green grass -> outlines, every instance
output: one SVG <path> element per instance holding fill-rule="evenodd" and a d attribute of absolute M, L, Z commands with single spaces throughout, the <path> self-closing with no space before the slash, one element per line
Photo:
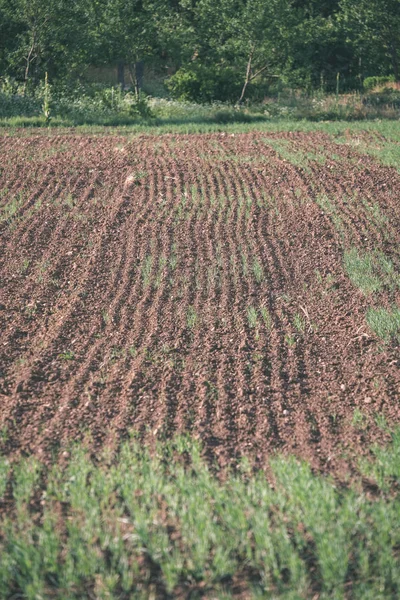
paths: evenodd
<path fill-rule="evenodd" d="M 375 460 L 361 460 L 361 466 L 362 472 L 373 480 L 377 482 L 379 488 L 385 493 L 389 493 L 394 482 L 400 482 L 400 429 L 397 429 L 392 435 L 392 443 L 389 449 L 378 445 L 373 446 L 371 450 Z M 387 428 L 386 424 L 384 422 L 384 428 Z"/>
<path fill-rule="evenodd" d="M 150 285 L 152 271 L 153 269 L 153 258 L 151 254 L 148 254 L 145 258 L 142 267 L 142 271 L 143 287 L 146 288 Z"/>
<path fill-rule="evenodd" d="M 186 320 L 187 322 L 187 326 L 190 330 L 195 328 L 198 321 L 198 317 L 195 310 L 194 306 L 189 306 L 187 310 Z"/>
<path fill-rule="evenodd" d="M 400 482 L 399 460 L 400 434 L 397 430 L 388 448 L 372 448 L 374 460 L 360 462 L 360 472 L 374 479 L 380 491 L 373 500 L 356 488 L 337 486 L 332 480 L 313 474 L 309 466 L 292 458 L 273 457 L 270 464 L 274 485 L 270 485 L 262 472 L 253 473 L 246 461 L 222 478 L 202 459 L 200 445 L 183 437 L 159 446 L 151 456 L 135 438 L 123 443 L 117 456 L 106 450 L 93 461 L 81 445 L 72 447 L 67 465 L 47 467 L 32 457 L 22 459 L 11 467 L 5 458 L 0 459 L 0 495 L 6 494 L 8 510 L 0 523 L 0 597 L 35 599 L 144 598 L 206 597 L 228 598 L 235 578 L 242 581 L 248 598 L 360 598 L 395 598 L 400 594 L 400 499 L 393 486 Z"/>
<path fill-rule="evenodd" d="M 270 331 L 272 327 L 273 322 L 270 313 L 266 307 L 262 307 L 261 306 L 260 311 L 265 327 L 267 331 Z"/>
<path fill-rule="evenodd" d="M 251 306 L 247 308 L 247 314 L 248 322 L 250 327 L 253 328 L 257 327 L 257 309 L 252 306 Z"/>
<path fill-rule="evenodd" d="M 364 141 L 362 142 L 356 139 L 352 140 L 340 140 L 344 143 L 352 145 L 358 152 L 371 155 L 379 161 L 382 165 L 393 167 L 400 171 L 400 146 L 398 137 L 395 133 L 395 139 L 391 140 L 390 138 L 386 140 L 376 139 L 368 143 Z"/>
<path fill-rule="evenodd" d="M 343 240 L 345 233 L 345 229 L 342 218 L 335 204 L 325 195 L 319 195 L 315 198 L 317 203 L 324 212 L 326 212 L 332 221 L 337 231 Z"/>
<path fill-rule="evenodd" d="M 264 274 L 263 269 L 261 264 L 257 258 L 254 258 L 253 263 L 253 273 L 256 281 L 259 285 L 263 280 L 264 278 Z"/>
<path fill-rule="evenodd" d="M 6 222 L 8 226 L 11 226 L 14 221 L 18 219 L 18 215 L 19 211 L 23 204 L 25 199 L 23 192 L 19 192 L 8 201 L 7 203 L 0 207 L 0 225 L 2 222 Z"/>
<path fill-rule="evenodd" d="M 296 313 L 294 317 L 293 322 L 295 329 L 300 333 L 304 333 L 305 331 L 306 325 L 306 321 L 304 317 L 298 313 Z"/>
<path fill-rule="evenodd" d="M 276 140 L 265 138 L 264 141 L 278 153 L 280 157 L 293 165 L 302 169 L 306 172 L 311 172 L 309 165 L 310 162 L 317 162 L 321 164 L 325 164 L 327 158 L 322 153 L 318 154 L 311 152 L 304 152 L 295 147 L 289 140 Z"/>
<path fill-rule="evenodd" d="M 345 268 L 349 277 L 354 285 L 366 295 L 381 291 L 385 287 L 394 290 L 398 287 L 400 288 L 400 276 L 395 270 L 392 261 L 384 253 L 377 251 L 370 253 L 360 251 L 355 248 L 345 252 L 344 259 Z"/>
<path fill-rule="evenodd" d="M 58 356 L 59 359 L 69 361 L 69 360 L 73 360 L 75 357 L 74 352 L 67 350 L 67 351 L 60 353 Z"/>
<path fill-rule="evenodd" d="M 297 123 L 301 129 L 306 124 L 312 127 L 319 124 L 323 126 L 347 123 L 345 128 L 339 128 L 342 135 L 352 126 L 366 123 L 385 122 L 395 125 L 398 118 L 398 111 L 394 109 L 392 96 L 382 103 L 382 98 L 373 103 L 374 95 L 362 97 L 358 94 L 341 96 L 339 102 L 335 95 L 322 95 L 318 92 L 318 103 L 315 102 L 315 95 L 284 93 L 263 103 L 246 105 L 240 109 L 236 106 L 226 103 L 197 104 L 189 102 L 178 102 L 162 97 L 142 98 L 147 109 L 141 115 L 132 109 L 132 103 L 129 95 L 122 94 L 117 90 L 89 86 L 86 90 L 80 89 L 79 93 L 65 95 L 59 90 L 55 93 L 51 103 L 52 116 L 51 127 L 126 127 L 133 130 L 172 128 L 176 131 L 191 128 L 191 132 L 199 132 L 201 128 L 242 127 L 256 127 L 276 123 L 291 123 L 290 130 L 294 130 Z M 33 127 L 48 130 L 48 121 L 44 118 L 42 102 L 38 97 L 11 95 L 3 90 L 0 94 L 0 127 L 9 128 Z M 319 160 L 321 156 L 309 154 L 304 160 Z"/>
<path fill-rule="evenodd" d="M 400 343 L 400 308 L 394 307 L 391 311 L 383 308 L 373 309 L 375 308 L 370 308 L 367 312 L 366 319 L 369 326 L 376 335 L 385 341 L 396 340 Z"/>
<path fill-rule="evenodd" d="M 76 133 L 96 135 L 120 135 L 135 136 L 140 134 L 153 135 L 161 135 L 167 133 L 178 133 L 193 134 L 215 132 L 244 133 L 256 130 L 271 133 L 293 131 L 298 131 L 308 133 L 320 131 L 332 136 L 333 141 L 340 143 L 349 143 L 349 136 L 356 136 L 361 132 L 366 132 L 372 135 L 378 134 L 385 137 L 387 142 L 400 142 L 400 120 L 364 120 L 351 122 L 344 120 L 326 120 L 318 122 L 305 119 L 297 120 L 288 118 L 280 119 L 266 118 L 249 120 L 248 122 L 234 121 L 227 123 L 219 122 L 201 115 L 195 114 L 180 118 L 170 117 L 158 118 L 151 121 L 123 120 L 116 118 L 103 123 L 88 123 L 82 124 L 69 122 L 61 119 L 54 118 L 51 128 L 44 128 L 35 131 L 35 134 L 47 135 L 70 133 L 70 127 L 74 125 Z M 19 117 L 0 119 L 0 126 L 6 135 L 32 135 L 32 128 L 43 128 L 43 118 L 39 117 L 25 118 Z M 360 147 L 360 152 L 365 151 Z"/>

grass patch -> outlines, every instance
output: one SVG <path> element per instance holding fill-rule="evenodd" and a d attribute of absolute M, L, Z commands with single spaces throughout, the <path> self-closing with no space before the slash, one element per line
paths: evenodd
<path fill-rule="evenodd" d="M 345 268 L 349 277 L 354 285 L 366 295 L 380 291 L 385 287 L 393 290 L 400 286 L 400 277 L 395 270 L 392 262 L 383 252 L 365 253 L 359 251 L 355 248 L 345 252 L 344 259 Z"/>
<path fill-rule="evenodd" d="M 376 479 L 380 492 L 374 501 L 354 489 L 337 487 L 333 481 L 314 474 L 308 465 L 291 458 L 275 458 L 270 462 L 275 485 L 268 484 L 263 472 L 252 473 L 245 461 L 233 472 L 221 479 L 202 458 L 200 445 L 183 437 L 159 446 L 151 456 L 134 438 L 124 443 L 116 457 L 106 451 L 93 461 L 82 446 L 74 445 L 67 465 L 48 468 L 33 458 L 22 460 L 11 468 L 6 459 L 0 459 L 0 494 L 11 494 L 12 507 L 0 523 L 0 597 L 51 598 L 148 598 L 150 593 L 155 597 L 175 598 L 184 590 L 193 597 L 200 597 L 199 590 L 220 598 L 232 591 L 234 579 L 241 579 L 249 597 L 300 598 L 382 598 L 397 597 L 400 592 L 400 574 L 398 550 L 400 543 L 400 499 L 393 491 L 393 482 L 400 482 L 399 461 L 400 433 L 396 432 L 388 449 L 373 448 L 374 460 L 361 463 L 361 471 Z"/>
<path fill-rule="evenodd" d="M 321 164 L 325 164 L 327 158 L 322 153 L 318 154 L 310 151 L 309 152 L 305 152 L 293 147 L 293 144 L 288 140 L 276 140 L 265 138 L 264 142 L 275 150 L 279 155 L 283 159 L 295 166 L 301 168 L 306 172 L 310 172 L 309 166 L 310 162 L 316 162 Z"/>
<path fill-rule="evenodd" d="M 327 213 L 335 227 L 335 228 L 343 240 L 345 234 L 345 229 L 342 218 L 339 212 L 334 203 L 332 203 L 326 195 L 319 195 L 316 199 L 317 204 L 323 211 Z"/>
<path fill-rule="evenodd" d="M 187 322 L 187 326 L 190 330 L 195 328 L 198 321 L 198 317 L 195 310 L 194 306 L 189 306 L 187 310 L 186 320 Z"/>
<path fill-rule="evenodd" d="M 142 271 L 143 287 L 145 288 L 149 287 L 151 279 L 151 276 L 153 268 L 153 259 L 152 255 L 148 254 L 145 258 L 142 267 Z"/>
<path fill-rule="evenodd" d="M 366 318 L 368 325 L 377 336 L 386 341 L 394 340 L 400 342 L 400 309 L 396 307 L 390 311 L 383 308 L 376 309 L 370 308 L 367 313 Z"/>
<path fill-rule="evenodd" d="M 25 199 L 23 192 L 19 192 L 8 201 L 7 203 L 0 207 L 0 225 L 2 222 L 6 222 L 8 226 L 11 226 L 13 222 L 19 218 L 18 215 L 19 211 L 23 204 Z"/>
<path fill-rule="evenodd" d="M 257 325 L 257 309 L 252 306 L 251 306 L 247 308 L 247 314 L 249 326 L 254 329 Z"/>
<path fill-rule="evenodd" d="M 350 145 L 356 150 L 364 154 L 367 154 L 375 158 L 383 165 L 396 168 L 399 171 L 400 157 L 400 146 L 399 141 L 383 140 L 377 138 L 369 143 L 361 142 L 357 139 L 351 140 L 344 140 L 341 142 Z"/>
<path fill-rule="evenodd" d="M 386 493 L 389 493 L 394 484 L 400 482 L 400 428 L 392 433 L 392 443 L 387 447 L 382 447 L 378 445 L 373 446 L 371 450 L 375 460 L 362 460 L 360 465 L 362 473 L 376 481 L 380 489 Z"/>

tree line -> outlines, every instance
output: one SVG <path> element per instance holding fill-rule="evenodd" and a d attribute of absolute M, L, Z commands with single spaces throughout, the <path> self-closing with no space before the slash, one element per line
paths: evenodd
<path fill-rule="evenodd" d="M 282 84 L 296 88 L 333 90 L 339 83 L 347 89 L 360 89 L 365 78 L 371 76 L 391 76 L 400 81 L 400 0 L 218 0 L 72 0 L 0 0 L 0 74 L 23 82 L 27 89 L 43 80 L 46 71 L 51 81 L 74 82 L 89 66 L 118 65 L 121 83 L 126 68 L 131 69 L 132 79 L 139 89 L 143 65 L 150 65 L 169 75 L 167 83 L 172 95 L 179 98 L 202 101 L 219 100 L 242 101 L 262 95 L 267 87 Z"/>

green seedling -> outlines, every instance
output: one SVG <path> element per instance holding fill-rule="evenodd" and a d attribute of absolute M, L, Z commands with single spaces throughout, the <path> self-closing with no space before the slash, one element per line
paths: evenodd
<path fill-rule="evenodd" d="M 255 258 L 253 262 L 253 272 L 257 283 L 260 284 L 262 281 L 264 277 L 263 269 L 261 264 L 257 258 Z"/>
<path fill-rule="evenodd" d="M 148 287 L 150 284 L 151 275 L 153 263 L 153 258 L 151 255 L 147 255 L 144 261 L 142 268 L 142 272 L 143 284 L 144 288 Z"/>
<path fill-rule="evenodd" d="M 193 306 L 189 306 L 187 313 L 186 319 L 187 323 L 187 327 L 190 329 L 194 329 L 197 323 L 198 319 L 197 315 Z"/>
<path fill-rule="evenodd" d="M 63 352 L 58 355 L 58 358 L 62 360 L 69 361 L 74 360 L 75 356 L 74 352 L 69 350 L 64 352 Z"/>
<path fill-rule="evenodd" d="M 30 260 L 25 258 L 22 262 L 20 268 L 20 270 L 21 274 L 25 273 L 28 269 L 31 261 Z"/>
<path fill-rule="evenodd" d="M 367 424 L 367 420 L 365 415 L 357 408 L 356 408 L 353 413 L 352 422 L 353 426 L 358 429 L 363 429 L 365 428 Z"/>
<path fill-rule="evenodd" d="M 304 317 L 298 313 L 294 316 L 294 318 L 293 323 L 296 330 L 300 333 L 304 333 L 306 328 L 306 321 Z"/>
<path fill-rule="evenodd" d="M 296 340 L 295 336 L 294 336 L 287 334 L 286 334 L 284 338 L 287 345 L 290 347 L 294 346 L 296 344 Z"/>
<path fill-rule="evenodd" d="M 252 328 L 256 328 L 257 324 L 257 310 L 253 307 L 252 306 L 247 308 L 247 314 L 249 325 Z"/>
<path fill-rule="evenodd" d="M 261 307 L 260 309 L 260 313 L 262 317 L 265 327 L 268 331 L 270 331 L 272 327 L 272 318 L 267 308 L 265 307 Z"/>

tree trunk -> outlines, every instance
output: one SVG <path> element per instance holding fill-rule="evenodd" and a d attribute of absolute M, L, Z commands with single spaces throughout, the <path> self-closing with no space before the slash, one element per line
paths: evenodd
<path fill-rule="evenodd" d="M 125 88 L 125 65 L 123 61 L 119 61 L 118 64 L 118 84 L 121 88 L 122 92 Z"/>
<path fill-rule="evenodd" d="M 400 81 L 400 74 L 399 65 L 398 54 L 396 45 L 394 41 L 392 41 L 390 45 L 390 48 L 392 60 L 392 64 L 393 72 L 397 83 Z"/>
<path fill-rule="evenodd" d="M 26 66 L 24 76 L 24 95 L 26 94 L 26 90 L 29 78 L 31 62 L 32 62 L 33 58 L 32 58 L 36 43 L 36 37 L 34 33 L 31 46 L 29 50 L 28 54 L 25 59 L 26 61 Z"/>
<path fill-rule="evenodd" d="M 139 98 L 140 92 L 143 86 L 144 66 L 144 65 L 143 61 L 137 61 L 135 64 L 135 92 L 137 97 Z"/>
<path fill-rule="evenodd" d="M 246 70 L 246 74 L 244 83 L 240 97 L 238 101 L 238 102 L 239 107 L 242 103 L 249 83 L 251 79 L 252 60 L 253 58 L 254 51 L 254 47 L 253 47 L 250 52 Z"/>
<path fill-rule="evenodd" d="M 129 65 L 129 70 L 132 82 L 134 89 L 135 96 L 138 100 L 140 97 L 140 91 L 142 87 L 143 83 L 143 79 L 144 65 L 143 61 L 136 61 L 133 65 Z"/>

